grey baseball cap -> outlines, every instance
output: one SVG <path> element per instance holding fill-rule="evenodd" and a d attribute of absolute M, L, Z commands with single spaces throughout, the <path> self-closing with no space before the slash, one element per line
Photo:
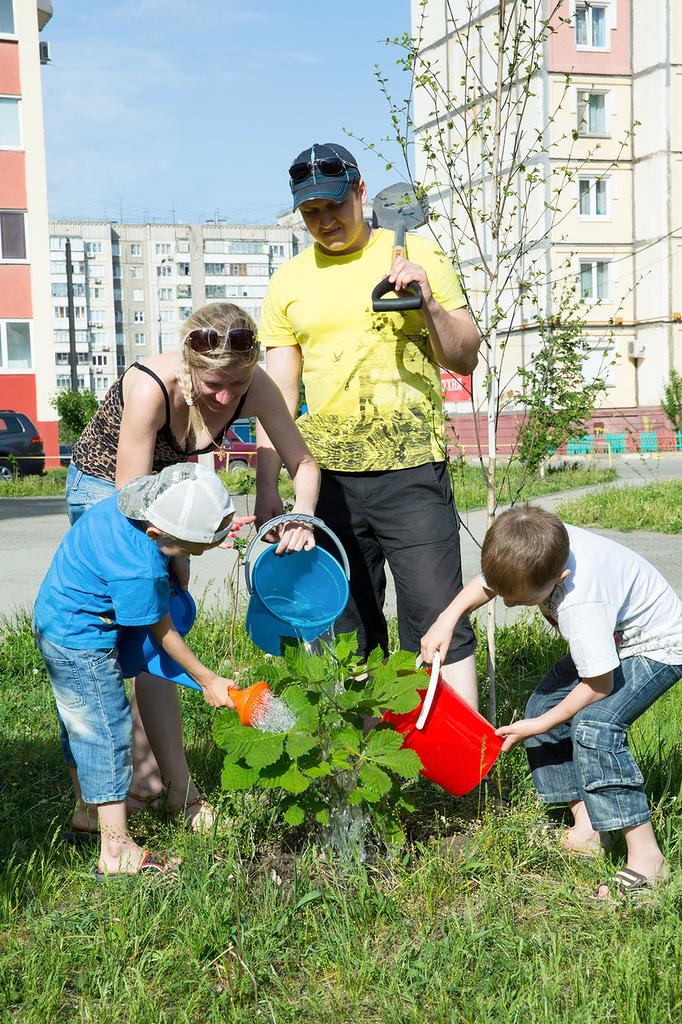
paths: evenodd
<path fill-rule="evenodd" d="M 202 544 L 212 544 L 222 541 L 228 534 L 235 511 L 230 495 L 214 472 L 201 464 L 183 463 L 166 467 L 157 474 L 139 477 L 125 484 L 119 492 L 118 507 L 126 517 L 140 521 L 146 521 L 178 540 Z M 228 525 L 220 528 L 223 520 L 229 516 Z"/>
<path fill-rule="evenodd" d="M 326 199 L 339 204 L 345 200 L 354 181 L 359 181 L 361 176 L 354 156 L 344 147 L 335 143 L 320 144 L 316 143 L 298 155 L 289 168 L 290 186 L 293 197 L 293 210 L 299 209 L 300 204 L 310 199 Z"/>

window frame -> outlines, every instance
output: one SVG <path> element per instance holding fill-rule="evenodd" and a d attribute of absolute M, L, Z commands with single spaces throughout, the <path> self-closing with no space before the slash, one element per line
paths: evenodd
<path fill-rule="evenodd" d="M 36 371 L 34 356 L 32 322 L 31 318 L 21 317 L 8 317 L 0 319 L 0 375 L 15 375 L 24 374 Z M 8 365 L 7 330 L 7 324 L 13 324 L 15 323 L 24 324 L 28 327 L 29 349 L 29 367 L 11 368 Z"/>
<path fill-rule="evenodd" d="M 0 40 L 15 40 L 18 38 L 16 20 L 13 0 L 8 0 L 13 28 L 12 32 L 0 31 Z"/>
<path fill-rule="evenodd" d="M 576 85 L 576 105 L 575 109 L 576 117 L 576 128 L 580 138 L 611 138 L 611 132 L 609 131 L 608 124 L 611 113 L 610 107 L 612 90 L 610 88 L 599 86 L 595 88 L 591 86 Z M 589 105 L 589 99 L 595 96 L 604 96 L 604 107 L 603 114 L 604 120 L 603 131 L 592 132 L 583 128 L 583 123 L 580 118 L 580 113 L 581 93 L 587 94 L 588 99 L 585 105 L 584 110 L 586 111 Z M 589 123 L 585 118 L 585 127 Z"/>
<path fill-rule="evenodd" d="M 11 264 L 24 265 L 30 263 L 30 256 L 27 219 L 27 211 L 19 209 L 2 207 L 0 214 L 16 214 L 21 215 L 23 222 L 23 229 L 24 247 L 25 253 L 24 257 L 5 257 L 2 250 L 2 233 L 0 229 L 0 264 Z"/>
<path fill-rule="evenodd" d="M 22 97 L 4 93 L 0 93 L 0 100 L 9 100 L 17 103 L 17 110 L 19 145 L 12 145 L 6 144 L 0 141 L 0 149 L 9 151 L 18 152 L 25 151 L 24 140 L 23 119 L 22 104 Z"/>
<path fill-rule="evenodd" d="M 573 8 L 574 36 L 575 47 L 578 52 L 590 52 L 603 53 L 611 51 L 610 38 L 610 32 L 616 27 L 614 6 L 610 0 L 586 0 L 574 0 Z M 598 46 L 591 43 L 578 43 L 578 26 L 577 22 L 579 9 L 584 9 L 586 13 L 586 25 L 588 38 L 593 38 L 593 24 L 592 13 L 595 9 L 604 10 L 604 37 L 605 41 L 603 46 Z"/>
<path fill-rule="evenodd" d="M 578 287 L 580 300 L 589 302 L 607 304 L 613 302 L 613 286 L 612 259 L 608 257 L 577 256 L 577 267 Z M 594 295 L 590 296 L 583 294 L 582 283 L 583 267 L 588 265 L 591 267 L 591 278 Z M 606 266 L 606 295 L 598 296 L 598 284 L 597 267 L 600 263 Z"/>

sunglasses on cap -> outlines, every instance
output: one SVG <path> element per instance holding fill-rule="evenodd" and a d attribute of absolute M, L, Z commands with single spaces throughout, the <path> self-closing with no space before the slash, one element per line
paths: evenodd
<path fill-rule="evenodd" d="M 348 168 L 358 172 L 357 166 L 344 160 L 339 156 L 316 159 L 312 161 L 299 161 L 292 164 L 289 169 L 290 180 L 295 184 L 299 184 L 318 171 L 323 177 L 339 177 L 343 175 L 348 176 Z"/>
<path fill-rule="evenodd" d="M 185 340 L 189 347 L 198 352 L 213 351 L 217 349 L 245 353 L 252 352 L 258 345 L 257 335 L 249 328 L 231 328 L 222 335 L 217 330 L 209 328 L 191 330 Z"/>

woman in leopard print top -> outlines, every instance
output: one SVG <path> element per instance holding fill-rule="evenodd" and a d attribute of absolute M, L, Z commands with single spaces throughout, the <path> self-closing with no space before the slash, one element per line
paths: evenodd
<path fill-rule="evenodd" d="M 319 488 L 319 472 L 294 423 L 279 389 L 257 364 L 259 349 L 253 322 L 243 310 L 233 304 L 217 302 L 201 307 L 183 324 L 181 352 L 164 354 L 133 365 L 114 383 L 75 446 L 67 481 L 67 509 L 72 524 L 94 503 L 137 476 L 146 475 L 201 453 L 222 450 L 228 429 L 239 416 L 259 418 L 293 479 L 296 500 L 293 511 L 313 515 Z M 135 741 L 133 760 L 134 773 L 129 796 L 130 811 L 139 810 L 161 795 L 165 784 L 167 805 L 182 809 L 186 822 L 200 832 L 213 825 L 213 809 L 200 798 L 189 774 L 182 745 L 182 727 L 177 688 L 145 672 L 136 679 L 131 691 Z M 314 545 L 310 529 L 290 523 L 280 534 L 279 550 L 284 552 Z M 79 803 L 73 821 L 75 832 L 94 831 L 97 815 L 81 802 L 75 766 L 70 768 Z M 173 568 L 183 587 L 190 581 L 188 560 L 174 560 Z M 278 494 L 257 493 L 256 503 L 271 507 Z M 148 735 L 153 739 L 154 750 L 149 746 Z"/>

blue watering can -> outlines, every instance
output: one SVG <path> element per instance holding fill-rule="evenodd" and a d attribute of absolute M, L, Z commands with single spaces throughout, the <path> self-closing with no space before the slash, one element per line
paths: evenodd
<path fill-rule="evenodd" d="M 275 517 L 261 527 L 246 551 L 245 579 L 250 598 L 246 619 L 246 629 L 252 641 L 266 653 L 280 656 L 282 639 L 290 638 L 312 641 L 328 630 L 343 611 L 348 601 L 350 570 L 346 554 L 339 540 L 323 521 L 315 517 L 291 513 Z M 317 546 L 311 550 L 276 556 L 274 544 L 261 553 L 251 569 L 251 558 L 254 546 L 264 535 L 280 524 L 291 521 L 308 523 L 325 532 L 336 543 L 342 564 L 327 551 Z"/>
<path fill-rule="evenodd" d="M 120 631 L 118 644 L 119 662 L 124 678 L 130 678 L 143 671 L 156 675 L 175 683 L 201 691 L 201 687 L 160 647 L 146 627 L 125 627 Z M 196 615 L 196 605 L 188 591 L 181 588 L 176 578 L 171 573 L 171 591 L 169 613 L 175 627 L 181 636 L 185 636 L 193 625 Z"/>

